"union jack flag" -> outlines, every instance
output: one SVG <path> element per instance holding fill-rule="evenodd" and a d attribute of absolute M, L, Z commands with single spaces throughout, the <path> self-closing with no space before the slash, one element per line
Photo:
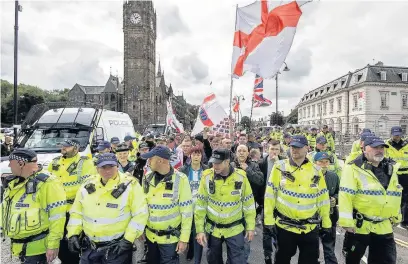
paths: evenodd
<path fill-rule="evenodd" d="M 272 103 L 271 101 L 263 96 L 263 78 L 258 75 L 255 76 L 254 91 L 253 96 L 254 102 L 253 107 L 266 107 L 271 105 Z"/>

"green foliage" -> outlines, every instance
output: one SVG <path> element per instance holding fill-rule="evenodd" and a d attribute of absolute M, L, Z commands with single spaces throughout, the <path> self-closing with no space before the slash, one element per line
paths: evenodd
<path fill-rule="evenodd" d="M 291 111 L 291 112 L 288 116 L 286 122 L 287 123 L 293 124 L 297 124 L 298 122 L 298 108 L 296 108 Z"/>
<path fill-rule="evenodd" d="M 19 84 L 17 89 L 18 91 L 18 119 L 19 123 L 23 120 L 30 109 L 33 105 L 42 103 L 47 102 L 52 102 L 67 101 L 68 93 L 69 89 L 59 90 L 55 89 L 51 91 L 42 89 L 36 86 L 29 85 L 23 84 Z M 13 124 L 14 121 L 13 94 L 14 89 L 13 84 L 5 80 L 1 80 L 1 117 L 2 123 L 9 124 Z"/>
<path fill-rule="evenodd" d="M 285 122 L 283 115 L 281 113 L 275 114 L 277 113 L 272 113 L 270 116 L 270 125 L 276 125 L 283 126 Z"/>
<path fill-rule="evenodd" d="M 249 129 L 250 127 L 250 120 L 248 116 L 244 116 L 241 118 L 241 122 L 240 122 L 242 127 L 245 129 Z"/>

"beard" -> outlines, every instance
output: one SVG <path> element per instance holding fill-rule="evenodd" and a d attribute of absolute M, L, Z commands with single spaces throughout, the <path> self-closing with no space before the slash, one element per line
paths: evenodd
<path fill-rule="evenodd" d="M 380 162 L 384 159 L 384 155 L 380 155 L 382 156 L 373 156 L 373 160 L 376 162 Z"/>

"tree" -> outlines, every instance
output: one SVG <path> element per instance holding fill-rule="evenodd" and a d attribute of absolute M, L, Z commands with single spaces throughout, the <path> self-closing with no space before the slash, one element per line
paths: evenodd
<path fill-rule="evenodd" d="M 248 116 L 243 116 L 241 119 L 241 126 L 245 129 L 249 129 L 250 127 L 250 120 Z"/>
<path fill-rule="evenodd" d="M 284 118 L 282 114 L 281 113 L 275 114 L 277 113 L 272 113 L 270 116 L 270 125 L 276 125 L 283 126 L 285 122 L 284 123 Z"/>
<path fill-rule="evenodd" d="M 296 108 L 291 111 L 291 112 L 288 116 L 286 122 L 287 123 L 293 124 L 297 124 L 298 122 L 298 108 Z"/>

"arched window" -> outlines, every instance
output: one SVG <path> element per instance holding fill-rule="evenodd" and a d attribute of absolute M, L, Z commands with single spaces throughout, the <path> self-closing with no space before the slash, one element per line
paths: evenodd
<path fill-rule="evenodd" d="M 116 98 L 115 94 L 111 94 L 111 101 L 115 101 L 116 99 Z"/>

